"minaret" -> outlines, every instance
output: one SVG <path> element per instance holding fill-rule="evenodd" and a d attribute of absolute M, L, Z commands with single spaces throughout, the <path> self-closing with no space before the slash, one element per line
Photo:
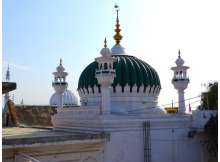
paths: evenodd
<path fill-rule="evenodd" d="M 10 80 L 10 74 L 9 65 L 8 63 L 8 68 L 6 74 L 6 82 L 9 82 Z"/>
<path fill-rule="evenodd" d="M 6 72 L 6 82 L 10 82 L 10 73 L 9 64 Z M 4 97 L 5 104 L 6 104 L 10 97 L 9 94 L 9 92 L 7 92 Z"/>
<path fill-rule="evenodd" d="M 111 113 L 110 96 L 111 85 L 113 82 L 115 75 L 115 71 L 113 68 L 113 64 L 116 60 L 116 59 L 112 57 L 109 48 L 107 48 L 107 44 L 106 38 L 104 42 L 105 44 L 100 53 L 102 56 L 95 59 L 96 62 L 98 62 L 98 67 L 96 71 L 96 77 L 101 87 L 101 110 L 102 114 L 107 114 Z"/>
<path fill-rule="evenodd" d="M 185 66 L 183 66 L 184 62 L 180 55 L 180 49 L 178 53 L 179 54 L 178 58 L 175 62 L 177 66 L 171 68 L 174 72 L 174 76 L 172 80 L 172 85 L 173 83 L 174 87 L 178 92 L 178 99 L 179 105 L 178 112 L 182 114 L 184 114 L 186 110 L 185 105 L 184 91 L 187 87 L 189 82 L 189 78 L 187 76 L 187 69 L 189 69 L 189 67 Z"/>
<path fill-rule="evenodd" d="M 62 59 L 60 59 L 60 63 L 58 67 L 55 69 L 58 71 L 54 72 L 53 71 L 54 78 L 54 82 L 53 80 L 52 85 L 55 90 L 57 94 L 59 94 L 60 101 L 58 105 L 58 107 L 61 107 L 62 109 L 63 105 L 63 94 L 66 89 L 67 89 L 68 85 L 68 83 L 66 81 L 66 77 L 68 74 L 69 73 L 65 72 L 65 68 L 62 65 Z"/>

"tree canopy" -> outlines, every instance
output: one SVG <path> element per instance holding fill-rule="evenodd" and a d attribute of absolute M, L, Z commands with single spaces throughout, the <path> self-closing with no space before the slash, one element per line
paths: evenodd
<path fill-rule="evenodd" d="M 215 83 L 209 83 L 208 86 L 208 92 L 205 92 L 201 94 L 202 96 L 202 104 L 200 108 L 200 109 L 207 110 L 218 110 L 218 82 L 213 82 Z"/>
<path fill-rule="evenodd" d="M 206 124 L 204 128 L 205 133 L 207 136 L 208 137 L 206 143 L 206 147 L 211 157 L 216 158 L 217 158 L 218 152 L 218 116 L 216 115 L 217 116 L 212 116 Z"/>

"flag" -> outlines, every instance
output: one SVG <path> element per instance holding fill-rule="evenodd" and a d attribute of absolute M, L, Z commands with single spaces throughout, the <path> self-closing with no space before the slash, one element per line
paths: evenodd
<path fill-rule="evenodd" d="M 191 104 L 189 102 L 189 112 L 193 111 L 191 109 Z"/>

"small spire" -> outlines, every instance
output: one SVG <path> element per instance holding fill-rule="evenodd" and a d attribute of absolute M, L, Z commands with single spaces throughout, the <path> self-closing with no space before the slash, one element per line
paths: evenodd
<path fill-rule="evenodd" d="M 10 74 L 9 63 L 8 66 L 6 74 L 6 81 L 9 81 L 10 79 Z"/>
<path fill-rule="evenodd" d="M 110 51 L 108 47 L 107 49 L 107 41 L 105 37 L 104 42 L 104 48 L 101 49 L 100 54 L 105 57 L 107 56 L 111 56 L 111 52 Z"/>
<path fill-rule="evenodd" d="M 24 104 L 23 97 L 20 104 L 23 105 L 24 105 Z"/>
<path fill-rule="evenodd" d="M 178 56 L 180 59 L 180 53 L 181 55 L 180 48 L 178 52 Z"/>
<path fill-rule="evenodd" d="M 107 48 L 107 41 L 105 37 L 104 42 L 104 48 Z"/>
<path fill-rule="evenodd" d="M 114 38 L 116 42 L 116 44 L 119 44 L 121 40 L 123 37 L 120 33 L 121 29 L 118 27 L 120 27 L 118 15 L 119 7 L 116 3 L 114 7 L 115 8 L 117 13 L 116 22 L 116 26 L 115 24 L 116 28 L 115 30 L 116 34 L 115 33 Z"/>
<path fill-rule="evenodd" d="M 60 58 L 60 67 L 62 64 L 62 58 Z"/>

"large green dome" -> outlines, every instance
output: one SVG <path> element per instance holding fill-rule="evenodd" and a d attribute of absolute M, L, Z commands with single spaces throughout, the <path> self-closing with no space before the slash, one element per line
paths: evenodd
<path fill-rule="evenodd" d="M 159 77 L 156 71 L 150 65 L 143 61 L 133 56 L 125 55 L 113 55 L 111 56 L 117 59 L 117 60 L 114 64 L 114 68 L 116 72 L 116 76 L 112 85 L 114 90 L 116 85 L 120 85 L 122 88 L 122 92 L 125 85 L 129 85 L 132 92 L 132 88 L 136 83 L 137 89 L 137 91 L 139 91 L 139 87 L 144 84 L 144 92 L 146 88 L 147 87 L 151 87 L 150 91 L 154 91 L 157 86 L 157 88 L 161 88 L 160 81 Z M 100 87 L 100 85 L 98 85 L 98 82 L 95 76 L 95 72 L 97 68 L 98 64 L 98 63 L 94 61 L 87 66 L 82 73 L 79 79 L 78 86 L 78 90 L 81 89 L 84 91 L 86 90 L 88 93 L 88 88 L 91 87 L 93 92 L 94 92 L 94 86 L 96 86 Z M 100 93 L 100 89 L 99 87 L 99 91 Z"/>

